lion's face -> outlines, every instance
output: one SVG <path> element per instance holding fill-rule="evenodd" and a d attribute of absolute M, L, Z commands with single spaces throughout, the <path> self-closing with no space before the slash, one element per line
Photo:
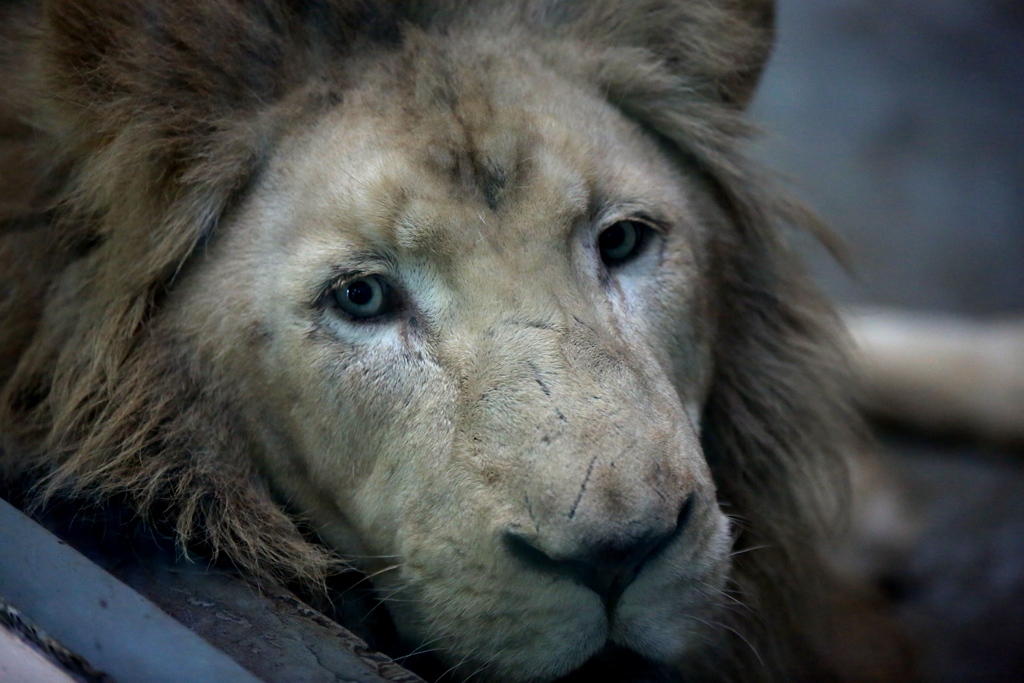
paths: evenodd
<path fill-rule="evenodd" d="M 289 0 L 34 0 L 0 5 L 0 119 L 19 122 L 0 143 L 0 183 L 35 190 L 0 213 L 0 231 L 38 230 L 17 257 L 31 274 L 0 273 L 11 295 L 0 310 L 0 344 L 10 356 L 0 369 L 0 474 L 38 507 L 55 498 L 127 505 L 142 520 L 173 532 L 181 548 L 227 558 L 249 576 L 316 587 L 338 560 L 302 533 L 308 524 L 371 579 L 410 648 L 435 652 L 455 678 L 526 682 L 649 668 L 643 657 L 689 680 L 798 680 L 800 672 L 825 577 L 817 546 L 844 497 L 844 452 L 855 439 L 841 331 L 783 236 L 787 224 L 829 239 L 817 221 L 776 187 L 742 151 L 750 128 L 741 120 L 773 42 L 773 0 L 373 0 L 296 3 Z M 727 573 L 739 609 L 725 609 Z M 744 523 L 732 534 L 719 506 Z"/>
<path fill-rule="evenodd" d="M 224 222 L 217 238 L 190 265 L 168 303 L 179 334 L 192 339 L 216 386 L 227 386 L 262 446 L 256 458 L 284 501 L 312 520 L 326 541 L 370 575 L 408 643 L 434 649 L 463 672 L 501 680 L 550 680 L 566 673 L 611 644 L 659 661 L 685 659 L 708 629 L 728 565 L 730 536 L 698 438 L 700 415 L 711 372 L 710 234 L 721 219 L 698 179 L 687 175 L 655 139 L 584 86 L 576 86 L 526 57 L 487 64 L 487 54 L 427 54 L 400 76 L 380 63 L 348 89 L 341 104 L 280 146 L 251 196 Z"/>

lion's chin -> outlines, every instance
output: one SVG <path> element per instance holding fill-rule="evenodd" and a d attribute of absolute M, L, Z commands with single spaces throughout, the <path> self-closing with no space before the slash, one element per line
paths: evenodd
<path fill-rule="evenodd" d="M 652 661 L 627 648 L 612 644 L 608 644 L 586 662 L 563 677 L 556 679 L 555 683 L 588 683 L 598 680 L 628 680 L 635 683 L 659 683 L 673 680 L 670 667 L 662 663 Z"/>
<path fill-rule="evenodd" d="M 550 660 L 538 662 L 527 670 L 512 668 L 501 670 L 490 667 L 473 670 L 468 669 L 460 675 L 471 675 L 473 680 L 508 683 L 508 681 L 517 681 L 521 683 L 590 683 L 596 680 L 627 680 L 637 683 L 667 683 L 678 679 L 671 674 L 674 670 L 670 664 L 650 659 L 629 648 L 607 641 L 583 661 L 570 662 L 568 658 L 557 662 Z M 422 656 L 406 662 L 429 681 L 452 675 L 452 667 L 447 663 L 429 656 Z M 543 673 L 544 668 L 548 670 L 548 674 Z"/>
<path fill-rule="evenodd" d="M 472 655 L 453 662 L 451 656 L 426 661 L 419 657 L 412 666 L 429 680 L 443 675 L 470 676 L 473 680 L 508 683 L 580 683 L 596 680 L 665 681 L 674 680 L 670 674 L 675 664 L 692 654 L 697 641 L 691 619 L 677 617 L 671 621 L 655 623 L 637 616 L 643 611 L 640 605 L 633 605 L 621 615 L 589 614 L 590 618 L 580 618 L 587 611 L 585 604 L 562 629 L 549 628 L 548 637 L 516 650 L 505 649 L 502 655 L 477 661 Z M 657 615 L 659 611 L 652 605 L 651 610 Z"/>

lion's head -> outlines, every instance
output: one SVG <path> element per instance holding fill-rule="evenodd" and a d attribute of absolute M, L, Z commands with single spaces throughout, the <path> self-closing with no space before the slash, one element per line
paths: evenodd
<path fill-rule="evenodd" d="M 746 131 L 739 118 L 770 45 L 770 3 L 721 1 L 325 3 L 60 0 L 22 9 L 20 34 L 8 38 L 25 71 L 7 98 L 59 160 L 46 171 L 54 208 L 45 225 L 50 285 L 44 298 L 2 309 L 33 321 L 3 392 L 4 423 L 21 458 L 8 457 L 8 473 L 41 472 L 40 495 L 127 496 L 139 511 L 174 523 L 184 546 L 200 540 L 257 575 L 318 581 L 335 563 L 311 533 L 373 580 L 407 644 L 431 648 L 464 675 L 507 681 L 551 681 L 608 652 L 625 651 L 684 671 L 752 676 L 785 670 L 787 622 L 815 573 L 813 544 L 831 501 L 845 414 L 835 372 L 840 365 L 827 315 L 777 234 L 776 223 L 801 216 L 761 191 L 763 182 L 736 148 Z"/>

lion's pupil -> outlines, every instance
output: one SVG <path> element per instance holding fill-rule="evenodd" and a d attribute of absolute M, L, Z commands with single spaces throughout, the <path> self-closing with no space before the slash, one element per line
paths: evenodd
<path fill-rule="evenodd" d="M 374 292 L 372 287 L 365 281 L 359 280 L 348 286 L 347 293 L 347 297 L 350 302 L 358 306 L 366 305 L 372 301 Z"/>
<path fill-rule="evenodd" d="M 617 224 L 602 232 L 599 238 L 599 247 L 604 252 L 614 251 L 621 247 L 624 242 L 626 237 L 624 228 L 621 225 Z"/>

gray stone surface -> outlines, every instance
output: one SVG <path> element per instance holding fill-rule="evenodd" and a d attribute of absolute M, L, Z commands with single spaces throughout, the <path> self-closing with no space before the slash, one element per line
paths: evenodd
<path fill-rule="evenodd" d="M 384 656 L 371 651 L 362 641 L 282 588 L 268 585 L 256 586 L 227 571 L 202 570 L 194 566 L 180 564 L 172 565 L 142 561 L 124 563 L 113 569 L 119 578 L 145 595 L 169 614 L 268 683 L 423 683 L 420 679 Z"/>
<path fill-rule="evenodd" d="M 0 499 L 0 547 L 4 550 L 0 570 L 0 598 L 6 599 L 64 647 L 118 683 L 205 683 L 422 683 L 421 679 L 365 645 L 361 640 L 279 586 L 248 583 L 231 571 L 180 561 L 150 543 L 132 544 L 120 537 L 93 539 L 88 525 L 68 526 L 59 521 L 54 525 L 96 561 L 98 565 Z"/>
<path fill-rule="evenodd" d="M 95 669 L 107 673 L 121 683 L 179 683 L 183 681 L 215 681 L 219 683 L 257 683 L 255 677 L 143 598 L 5 502 L 0 499 L 0 546 L 3 550 L 3 560 L 0 564 L 0 596 L 26 615 L 54 639 L 81 657 Z"/>

